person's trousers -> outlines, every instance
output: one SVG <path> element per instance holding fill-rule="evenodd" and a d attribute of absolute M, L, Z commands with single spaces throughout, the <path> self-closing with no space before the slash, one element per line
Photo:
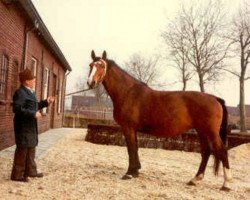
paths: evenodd
<path fill-rule="evenodd" d="M 35 161 L 35 147 L 33 148 L 20 147 L 16 147 L 14 158 L 13 166 L 11 175 L 11 179 L 14 180 L 21 179 L 25 177 L 37 175 L 37 167 Z"/>

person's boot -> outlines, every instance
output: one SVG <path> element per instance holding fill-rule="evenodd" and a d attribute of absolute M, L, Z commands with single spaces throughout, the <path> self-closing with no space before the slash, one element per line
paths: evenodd
<path fill-rule="evenodd" d="M 34 178 L 36 177 L 39 178 L 43 177 L 43 173 L 36 173 L 38 174 L 30 175 L 28 176 Z"/>
<path fill-rule="evenodd" d="M 25 177 L 21 178 L 11 178 L 12 181 L 24 182 L 28 182 L 28 180 L 29 182 L 28 177 Z"/>

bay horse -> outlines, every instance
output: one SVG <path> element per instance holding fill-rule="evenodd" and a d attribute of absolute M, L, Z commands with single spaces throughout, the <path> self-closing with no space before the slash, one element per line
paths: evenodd
<path fill-rule="evenodd" d="M 152 89 L 142 82 L 134 78 L 118 66 L 113 60 L 107 59 L 106 51 L 104 51 L 102 57 L 96 57 L 95 53 L 92 49 L 91 56 L 93 61 L 90 64 L 90 70 L 87 83 L 91 90 L 102 83 L 112 100 L 114 109 L 113 114 L 114 120 L 121 126 L 126 141 L 129 158 L 129 163 L 128 170 L 122 179 L 128 179 L 139 176 L 139 170 L 141 167 L 138 154 L 138 148 L 137 133 L 138 131 L 154 135 L 160 137 L 174 136 L 184 133 L 190 129 L 194 128 L 198 133 L 201 149 L 201 162 L 197 174 L 187 183 L 190 185 L 197 185 L 204 177 L 206 167 L 210 154 L 214 154 L 215 161 L 214 164 L 214 174 L 218 175 L 219 165 L 221 161 L 223 165 L 224 182 L 221 188 L 223 190 L 229 191 L 232 178 L 230 170 L 226 146 L 228 127 L 227 119 L 228 115 L 224 100 L 206 93 L 191 91 L 157 91 Z"/>

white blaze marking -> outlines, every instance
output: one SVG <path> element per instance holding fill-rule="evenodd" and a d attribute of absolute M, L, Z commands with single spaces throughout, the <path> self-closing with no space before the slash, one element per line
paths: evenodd
<path fill-rule="evenodd" d="M 94 65 L 91 72 L 91 73 L 88 79 L 88 84 L 91 84 L 93 80 L 93 76 L 94 76 L 97 70 L 97 69 Z"/>

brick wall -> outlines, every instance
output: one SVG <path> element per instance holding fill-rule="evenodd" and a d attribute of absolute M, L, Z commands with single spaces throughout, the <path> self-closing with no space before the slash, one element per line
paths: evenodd
<path fill-rule="evenodd" d="M 17 76 L 21 69 L 24 49 L 25 27 L 31 28 L 32 24 L 17 3 L 5 4 L 0 1 L 0 66 L 2 63 L 2 59 L 3 55 L 6 55 L 8 59 L 7 83 L 6 90 L 6 96 L 4 99 L 0 99 L 0 150 L 14 144 L 13 119 L 12 107 L 13 83 L 16 83 L 19 88 L 19 84 Z M 37 60 L 36 89 L 36 93 L 38 100 L 42 100 L 43 82 L 43 70 L 45 66 L 49 69 L 49 95 L 54 95 L 58 89 L 58 80 L 60 79 L 62 83 L 65 76 L 65 70 L 61 65 L 59 60 L 54 56 L 41 37 L 35 30 L 28 33 L 28 42 L 26 62 L 26 66 L 30 68 L 33 57 Z M 58 105 L 57 99 L 53 108 L 49 108 L 47 113 L 38 123 L 39 128 L 39 133 L 43 132 L 51 128 L 57 128 L 62 126 L 62 121 L 63 113 L 57 113 Z M 17 69 L 14 69 L 15 63 L 18 65 Z M 62 99 L 61 105 L 64 105 L 63 98 Z M 61 91 L 65 91 L 63 87 Z"/>

